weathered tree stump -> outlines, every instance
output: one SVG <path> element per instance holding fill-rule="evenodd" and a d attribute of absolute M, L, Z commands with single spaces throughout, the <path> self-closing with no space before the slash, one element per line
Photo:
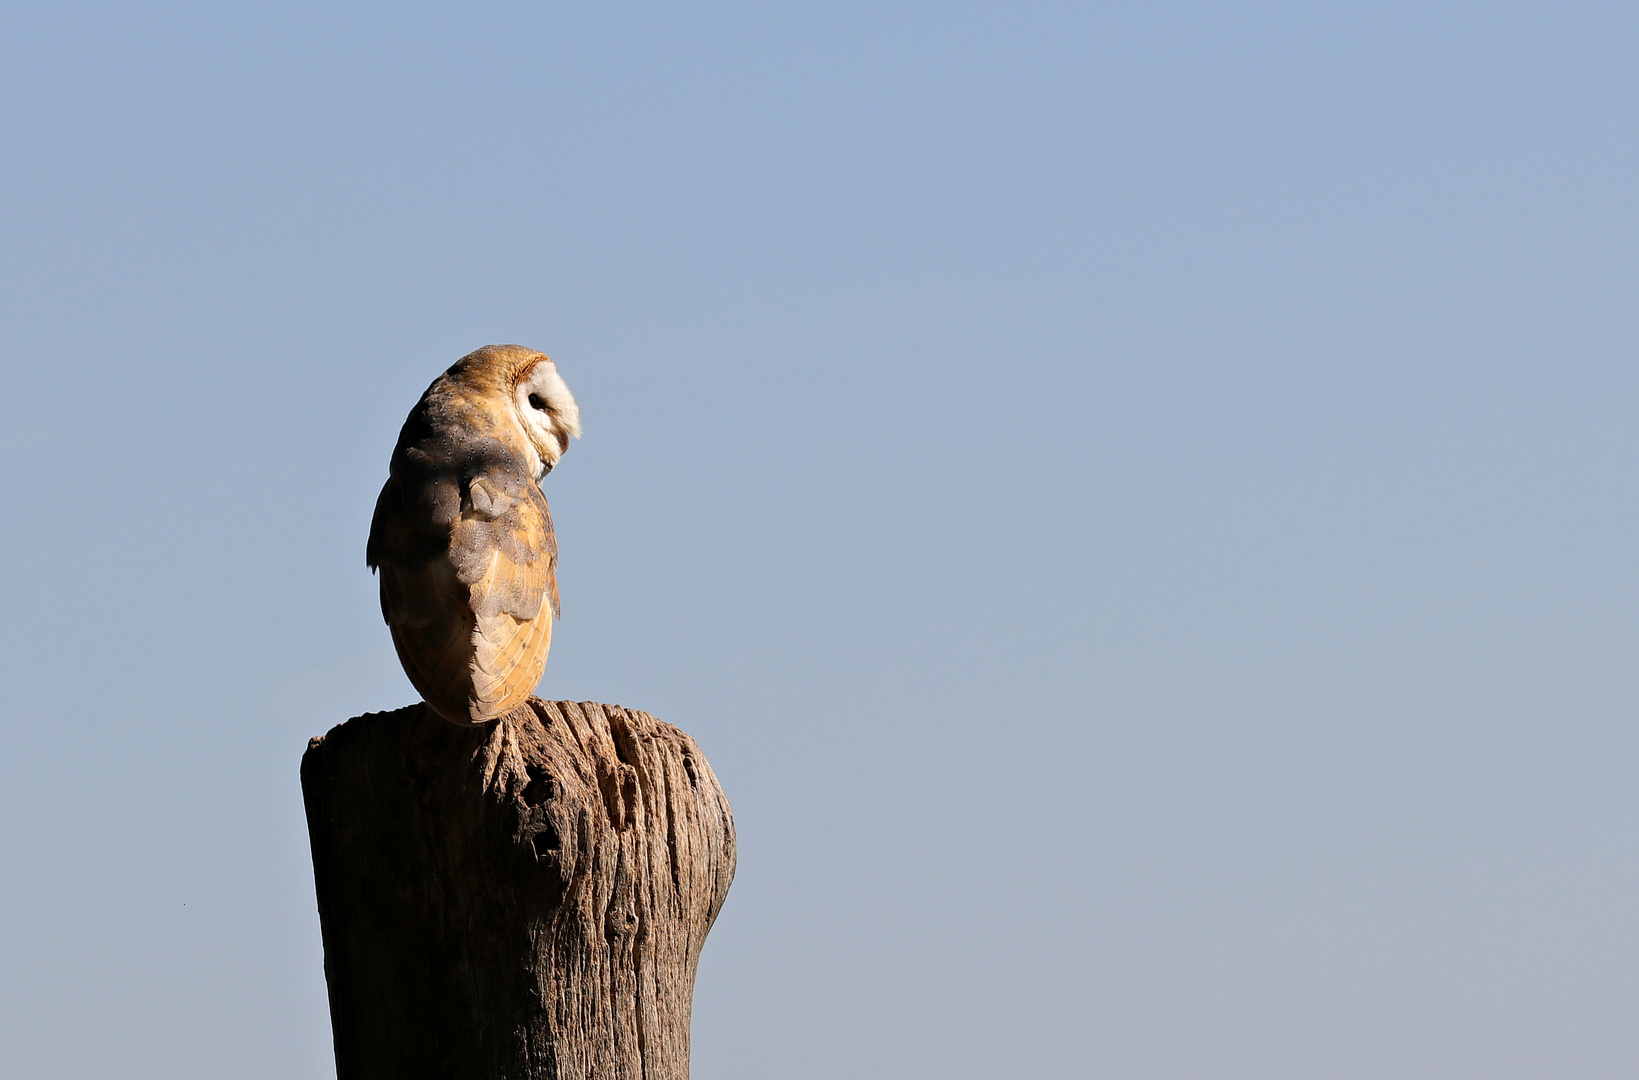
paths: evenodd
<path fill-rule="evenodd" d="M 314 864 L 339 1080 L 687 1080 L 693 983 L 700 950 L 726 895 L 736 862 L 730 805 L 692 738 L 644 713 L 596 704 L 535 700 L 483 728 L 457 728 L 422 705 L 354 718 L 310 742 L 301 770 Z"/>

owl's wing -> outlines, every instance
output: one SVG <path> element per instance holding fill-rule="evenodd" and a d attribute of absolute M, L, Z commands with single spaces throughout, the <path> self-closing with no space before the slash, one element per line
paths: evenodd
<path fill-rule="evenodd" d="M 546 601 L 557 614 L 556 565 L 557 550 L 550 514 L 544 497 L 533 483 L 504 475 L 472 478 L 459 517 L 452 523 L 449 534 L 449 556 L 459 581 L 468 586 L 472 611 L 481 617 L 506 613 L 521 619 L 535 619 Z"/>
<path fill-rule="evenodd" d="M 461 514 L 450 531 L 450 560 L 459 581 L 467 586 L 470 609 L 474 620 L 471 711 L 473 720 L 495 717 L 522 703 L 540 679 L 550 644 L 551 624 L 559 609 L 556 579 L 556 543 L 546 499 L 533 483 L 505 474 L 473 478 Z"/>
<path fill-rule="evenodd" d="M 450 475 L 425 476 L 412 482 L 391 477 L 379 497 L 367 548 L 367 562 L 379 571 L 382 611 L 407 674 L 428 703 L 454 722 L 481 722 L 499 716 L 522 703 L 539 680 L 550 645 L 551 623 L 558 610 L 555 539 L 546 501 L 534 483 L 503 471 L 472 478 L 465 488 Z"/>
<path fill-rule="evenodd" d="M 454 480 L 440 477 L 418 484 L 406 483 L 396 476 L 388 479 L 378 498 L 366 550 L 366 564 L 381 573 L 381 601 L 384 620 L 391 626 L 423 627 L 446 619 L 455 607 L 465 604 L 465 590 L 460 587 L 446 557 L 450 525 L 460 513 L 460 491 Z"/>
<path fill-rule="evenodd" d="M 460 582 L 448 555 L 450 525 L 462 509 L 458 483 L 449 477 L 422 478 L 413 482 L 394 476 L 386 482 L 378 499 L 366 552 L 366 563 L 379 572 L 382 615 L 391 630 L 396 651 L 413 685 L 438 712 L 459 723 L 467 719 L 474 619 L 468 607 L 468 588 Z"/>

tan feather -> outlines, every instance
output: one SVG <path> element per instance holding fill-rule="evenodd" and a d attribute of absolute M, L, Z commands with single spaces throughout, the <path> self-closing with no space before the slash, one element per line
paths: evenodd
<path fill-rule="evenodd" d="M 544 609 L 537 619 L 522 621 L 504 613 L 493 620 L 479 619 L 474 635 L 475 651 L 473 662 L 473 720 L 481 720 L 503 715 L 524 702 L 533 690 L 544 669 L 550 645 L 552 618 Z"/>
<path fill-rule="evenodd" d="M 523 703 L 538 682 L 546 662 L 559 605 L 555 570 L 557 550 L 550 513 L 533 471 L 547 471 L 579 428 L 578 409 L 544 356 L 513 346 L 498 346 L 471 353 L 432 384 L 407 421 L 372 523 L 366 561 L 380 572 L 383 614 L 408 677 L 431 706 L 454 723 L 477 724 L 496 718 Z M 541 410 L 520 417 L 518 402 L 539 400 L 548 397 Z"/>

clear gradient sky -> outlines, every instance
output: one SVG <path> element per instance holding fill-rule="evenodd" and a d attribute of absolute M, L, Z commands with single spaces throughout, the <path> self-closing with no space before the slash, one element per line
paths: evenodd
<path fill-rule="evenodd" d="M 297 763 L 309 737 L 356 713 L 410 703 L 362 558 L 368 520 L 401 419 L 435 373 L 478 344 L 515 341 L 551 353 L 581 402 L 587 432 L 546 484 L 561 540 L 563 615 L 541 693 L 646 708 L 697 736 L 736 806 L 741 869 L 702 963 L 694 1028 L 698 1080 L 1473 1080 L 1630 1078 L 1639 1072 L 1639 572 L 1634 472 L 1639 460 L 1639 9 L 1630 4 L 273 5 L 5 4 L 0 29 L 0 297 L 4 348 L 0 816 L 0 1044 L 5 1074 L 37 1080 L 286 1080 L 334 1075 Z"/>

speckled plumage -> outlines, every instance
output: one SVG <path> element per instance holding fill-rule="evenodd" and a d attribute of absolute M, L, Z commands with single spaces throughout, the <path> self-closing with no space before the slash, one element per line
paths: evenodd
<path fill-rule="evenodd" d="M 579 429 L 578 409 L 547 356 L 518 346 L 487 346 L 462 358 L 431 385 L 405 421 L 375 512 L 366 552 L 368 565 L 379 572 L 382 608 L 402 664 L 413 685 L 436 711 L 456 724 L 480 724 L 505 714 L 528 698 L 544 669 L 559 601 L 555 574 L 557 551 L 549 509 L 537 481 L 553 467 Z"/>

